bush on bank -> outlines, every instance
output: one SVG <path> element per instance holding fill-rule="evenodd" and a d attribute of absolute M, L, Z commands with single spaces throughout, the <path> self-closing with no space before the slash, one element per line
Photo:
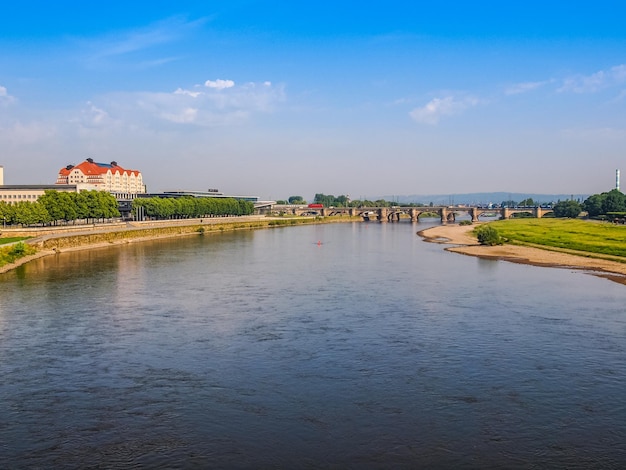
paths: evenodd
<path fill-rule="evenodd" d="M 2 266 L 15 262 L 17 259 L 34 254 L 37 252 L 36 248 L 26 244 L 22 242 L 19 242 L 13 245 L 1 248 L 0 249 L 0 266 Z"/>
<path fill-rule="evenodd" d="M 482 245 L 486 245 L 490 246 L 499 245 L 503 244 L 503 240 L 496 229 L 490 225 L 482 225 L 475 230 L 476 235 L 478 240 Z"/>

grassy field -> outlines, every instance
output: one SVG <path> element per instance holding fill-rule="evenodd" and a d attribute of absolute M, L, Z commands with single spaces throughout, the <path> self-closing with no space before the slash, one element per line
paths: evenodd
<path fill-rule="evenodd" d="M 521 219 L 517 220 L 503 220 L 490 223 L 507 242 L 512 244 L 537 245 L 554 248 L 560 251 L 574 251 L 613 256 L 626 257 L 626 226 L 607 223 L 568 219 Z"/>

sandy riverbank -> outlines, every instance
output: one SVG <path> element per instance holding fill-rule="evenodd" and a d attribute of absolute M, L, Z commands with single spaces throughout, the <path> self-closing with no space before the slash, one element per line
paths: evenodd
<path fill-rule="evenodd" d="M 489 246 L 480 245 L 472 232 L 475 226 L 445 225 L 427 229 L 417 233 L 428 241 L 456 245 L 445 249 L 449 251 L 489 259 L 494 259 L 538 266 L 573 269 L 588 271 L 597 275 L 626 285 L 626 263 L 566 253 L 531 247 L 511 245 Z"/>

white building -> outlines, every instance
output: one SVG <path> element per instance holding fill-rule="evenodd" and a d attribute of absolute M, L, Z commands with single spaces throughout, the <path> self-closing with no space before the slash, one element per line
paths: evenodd
<path fill-rule="evenodd" d="M 87 184 L 92 185 L 95 189 L 121 195 L 126 194 L 131 195 L 146 192 L 146 188 L 143 182 L 141 172 L 134 170 L 128 170 L 121 167 L 114 161 L 109 164 L 95 162 L 90 157 L 78 165 L 69 165 L 59 171 L 56 184 L 60 185 L 77 184 Z"/>

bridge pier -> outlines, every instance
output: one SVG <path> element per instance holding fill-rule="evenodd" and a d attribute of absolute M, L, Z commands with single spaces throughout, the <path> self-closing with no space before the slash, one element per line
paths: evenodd
<path fill-rule="evenodd" d="M 444 225 L 447 224 L 448 218 L 448 212 L 446 208 L 442 208 L 439 211 L 441 225 L 442 224 Z"/>
<path fill-rule="evenodd" d="M 476 208 L 472 208 L 470 213 L 472 222 L 474 223 L 479 221 L 478 216 L 478 209 Z"/>
<path fill-rule="evenodd" d="M 444 207 L 439 210 L 439 212 L 441 220 L 441 224 L 454 223 L 455 221 L 455 215 L 454 211 L 449 211 L 448 208 Z"/>
<path fill-rule="evenodd" d="M 419 222 L 419 214 L 417 210 L 413 208 L 409 210 L 409 214 L 411 222 Z"/>
<path fill-rule="evenodd" d="M 383 207 L 383 208 L 378 209 L 378 218 L 379 222 L 383 223 L 388 222 L 388 212 L 387 208 Z"/>

